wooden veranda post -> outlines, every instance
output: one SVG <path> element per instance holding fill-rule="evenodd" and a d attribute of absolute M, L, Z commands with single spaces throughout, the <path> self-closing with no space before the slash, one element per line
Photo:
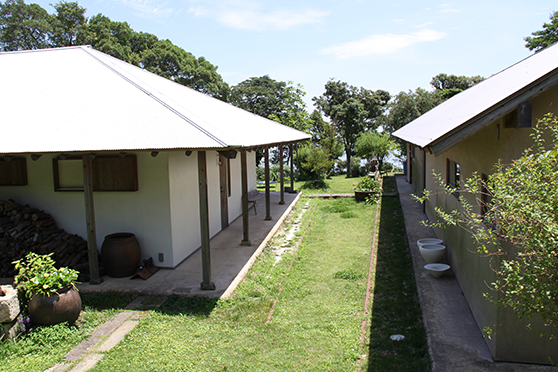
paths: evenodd
<path fill-rule="evenodd" d="M 269 153 L 269 149 L 270 148 L 266 147 L 264 152 L 265 162 L 265 189 L 266 211 L 266 215 L 264 219 L 265 220 L 270 220 L 272 219 L 270 211 L 271 207 L 270 202 L 270 174 Z"/>
<path fill-rule="evenodd" d="M 201 242 L 202 264 L 202 272 L 203 280 L 200 286 L 202 290 L 215 290 L 215 285 L 211 280 L 210 240 L 208 209 L 207 171 L 206 162 L 206 151 L 198 151 L 198 169 L 199 191 L 200 219 Z"/>
<path fill-rule="evenodd" d="M 249 239 L 249 226 L 248 203 L 248 187 L 247 164 L 247 158 L 246 150 L 241 151 L 241 174 L 242 202 L 242 211 L 243 233 L 243 238 L 240 245 L 247 246 L 251 246 L 251 243 Z"/>
<path fill-rule="evenodd" d="M 280 200 L 279 204 L 281 205 L 285 204 L 284 195 L 284 158 L 283 160 L 284 151 L 283 144 L 279 145 L 279 150 L 280 170 Z"/>
<path fill-rule="evenodd" d="M 294 166 L 293 149 L 293 145 L 292 142 L 289 146 L 289 156 L 291 159 L 291 192 L 294 192 Z"/>
<path fill-rule="evenodd" d="M 98 256 L 98 252 L 96 234 L 95 218 L 93 194 L 92 167 L 92 162 L 93 154 L 83 154 L 82 157 L 83 172 L 84 188 L 85 210 L 86 214 L 87 238 L 90 276 L 90 284 L 100 284 L 102 280 L 99 275 Z"/>

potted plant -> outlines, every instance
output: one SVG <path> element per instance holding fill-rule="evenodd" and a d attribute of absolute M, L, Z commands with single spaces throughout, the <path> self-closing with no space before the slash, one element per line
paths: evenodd
<path fill-rule="evenodd" d="M 57 269 L 54 261 L 51 257 L 53 253 L 46 255 L 41 255 L 31 252 L 25 258 L 13 262 L 17 273 L 14 278 L 14 282 L 27 306 L 27 312 L 33 323 L 39 325 L 49 325 L 66 322 L 73 325 L 79 316 L 81 309 L 81 298 L 75 285 L 78 275 L 78 271 L 65 267 Z"/>
<path fill-rule="evenodd" d="M 371 197 L 379 195 L 382 190 L 380 183 L 371 177 L 364 177 L 354 188 L 355 195 L 355 199 L 358 203 L 366 200 Z"/>

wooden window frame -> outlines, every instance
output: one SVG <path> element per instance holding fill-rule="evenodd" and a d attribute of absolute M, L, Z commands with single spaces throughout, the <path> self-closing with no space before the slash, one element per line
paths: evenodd
<path fill-rule="evenodd" d="M 0 186 L 28 186 L 28 179 L 26 161 L 26 157 L 9 157 L 8 161 L 4 158 L 0 158 Z"/>
<path fill-rule="evenodd" d="M 139 190 L 137 162 L 137 155 L 127 154 L 123 157 L 116 155 L 101 155 L 94 158 L 92 163 L 93 167 L 93 191 L 98 192 L 134 192 Z M 77 187 L 66 187 L 60 183 L 60 171 L 59 162 L 67 160 L 81 160 L 80 156 L 70 156 L 64 159 L 54 158 L 53 163 L 54 187 L 55 191 L 60 192 L 80 192 L 84 191 L 83 186 Z"/>
<path fill-rule="evenodd" d="M 451 187 L 459 190 L 461 185 L 461 175 L 460 168 L 461 168 L 460 164 L 450 159 L 446 159 L 446 184 Z M 457 197 L 459 192 L 455 192 L 453 195 Z"/>

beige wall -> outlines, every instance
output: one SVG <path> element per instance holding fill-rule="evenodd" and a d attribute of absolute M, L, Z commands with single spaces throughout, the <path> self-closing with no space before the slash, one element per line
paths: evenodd
<path fill-rule="evenodd" d="M 490 262 L 490 258 L 479 255 L 469 235 L 462 228 L 449 226 L 445 230 L 437 229 L 436 234 L 443 239 L 447 247 L 447 256 L 481 331 L 486 325 L 496 330 L 496 334 L 486 340 L 495 359 L 509 361 L 543 363 L 548 363 L 548 355 L 558 361 L 558 340 L 549 341 L 540 337 L 540 332 L 545 331 L 539 318 L 529 321 L 536 326 L 532 331 L 527 330 L 524 322 L 518 320 L 510 310 L 496 306 L 485 298 L 484 293 L 496 300 L 497 294 L 486 285 L 495 281 L 496 277 L 492 267 L 498 267 L 498 261 Z M 494 172 L 494 166 L 500 158 L 505 164 L 521 156 L 525 148 L 532 143 L 530 136 L 532 128 L 504 128 L 503 119 L 492 123 L 486 128 L 438 156 L 426 154 L 426 188 L 434 192 L 432 197 L 425 207 L 428 218 L 432 221 L 436 220 L 434 205 L 439 206 L 448 211 L 458 208 L 458 199 L 454 196 L 435 193 L 440 189 L 432 176 L 432 170 L 446 178 L 446 163 L 447 158 L 460 164 L 462 180 L 471 176 L 475 171 L 489 175 Z M 552 108 L 558 114 L 558 87 L 530 101 L 533 105 L 532 125 Z M 413 167 L 413 186 L 420 189 L 422 174 L 422 158 L 417 155 L 421 152 L 416 149 Z M 469 201 L 475 201 L 471 196 Z"/>

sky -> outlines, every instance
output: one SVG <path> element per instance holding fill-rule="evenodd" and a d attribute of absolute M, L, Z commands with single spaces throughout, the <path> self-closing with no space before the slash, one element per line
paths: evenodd
<path fill-rule="evenodd" d="M 227 83 L 234 85 L 249 78 L 268 75 L 273 79 L 302 85 L 309 111 L 313 111 L 312 97 L 321 95 L 328 79 L 340 80 L 355 86 L 372 90 L 383 89 L 394 95 L 402 91 L 414 90 L 419 87 L 430 89 L 430 79 L 440 73 L 488 77 L 533 54 L 525 46 L 524 38 L 542 27 L 552 12 L 558 10 L 556 0 L 502 0 L 434 1 L 406 0 L 373 1 L 361 0 L 274 0 L 82 0 L 78 3 L 87 9 L 86 17 L 102 13 L 114 21 L 126 21 L 134 30 L 154 34 L 160 39 L 167 39 L 197 57 L 203 56 L 214 65 Z M 53 14 L 53 0 L 26 0 L 25 3 L 37 3 Z"/>

